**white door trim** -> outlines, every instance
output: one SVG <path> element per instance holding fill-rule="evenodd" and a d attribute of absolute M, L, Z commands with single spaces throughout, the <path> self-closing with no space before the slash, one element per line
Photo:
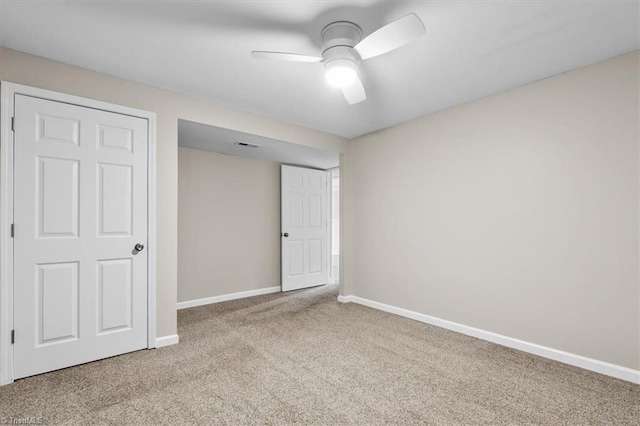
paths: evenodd
<path fill-rule="evenodd" d="M 13 192 L 14 184 L 12 115 L 13 116 L 15 95 L 24 95 L 146 119 L 148 124 L 148 272 L 148 319 L 147 342 L 148 348 L 156 348 L 156 117 L 155 113 L 60 93 L 3 81 L 0 84 L 0 258 L 0 385 L 13 383 L 13 347 L 10 342 L 13 325 L 14 302 L 13 297 L 13 247 L 11 235 L 11 225 L 13 221 Z"/>
<path fill-rule="evenodd" d="M 333 276 L 332 262 L 333 226 L 332 207 L 333 207 L 332 184 L 332 176 L 331 169 L 325 170 L 327 176 L 326 180 L 327 194 L 327 217 L 328 239 L 328 248 L 329 252 L 327 258 L 329 277 L 328 284 L 334 284 L 335 280 Z"/>
<path fill-rule="evenodd" d="M 329 266 L 329 284 L 336 285 L 334 284 L 339 284 L 339 277 L 333 276 L 333 203 L 333 171 L 339 170 L 341 168 L 338 166 L 326 170 L 327 174 L 328 202 L 327 201 L 328 209 L 328 214 L 327 218 L 329 226 L 329 254 L 328 258 Z"/>

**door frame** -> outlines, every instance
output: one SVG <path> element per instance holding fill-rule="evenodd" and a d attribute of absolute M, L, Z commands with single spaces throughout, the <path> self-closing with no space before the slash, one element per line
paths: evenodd
<path fill-rule="evenodd" d="M 333 183 L 332 176 L 333 172 L 341 168 L 338 166 L 326 170 L 327 174 L 328 202 L 328 206 L 329 240 L 329 272 L 330 284 L 334 285 L 337 284 L 339 285 L 339 277 L 334 277 L 333 274 Z"/>
<path fill-rule="evenodd" d="M 13 327 L 14 298 L 13 293 L 13 243 L 11 235 L 11 226 L 13 222 L 14 178 L 14 136 L 12 128 L 12 118 L 14 114 L 15 95 L 24 95 L 84 107 L 146 119 L 148 128 L 148 165 L 147 190 L 148 222 L 147 311 L 147 349 L 155 348 L 156 344 L 156 117 L 155 113 L 47 90 L 4 81 L 0 81 L 0 265 L 0 385 L 13 383 L 13 346 L 11 342 L 11 331 Z"/>

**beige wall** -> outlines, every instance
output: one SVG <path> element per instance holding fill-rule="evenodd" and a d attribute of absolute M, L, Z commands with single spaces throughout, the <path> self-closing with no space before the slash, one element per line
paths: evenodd
<path fill-rule="evenodd" d="M 181 302 L 280 285 L 280 165 L 274 162 L 233 156 L 187 148 L 180 147 L 178 169 L 178 301 Z"/>
<path fill-rule="evenodd" d="M 640 332 L 638 274 L 638 135 L 638 52 L 620 57 L 356 139 L 348 145 L 344 139 L 305 128 L 14 51 L 0 48 L 0 79 L 156 112 L 158 119 L 158 336 L 175 334 L 178 266 L 178 168 L 177 119 L 184 119 L 341 152 L 342 245 L 341 293 L 356 295 L 563 350 L 633 368 L 639 368 Z"/>
<path fill-rule="evenodd" d="M 178 158 L 177 132 L 178 118 L 260 135 L 289 142 L 342 152 L 347 151 L 347 141 L 343 138 L 295 125 L 222 106 L 217 104 L 132 82 L 0 47 L 0 80 L 13 82 L 117 104 L 155 112 L 157 116 L 157 322 L 158 337 L 176 333 L 177 268 Z"/>
<path fill-rule="evenodd" d="M 639 56 L 636 52 L 369 135 L 351 142 L 348 165 L 350 186 L 348 216 L 351 240 L 349 269 L 351 294 L 546 346 L 635 369 L 640 369 L 640 337 L 638 257 L 639 232 Z"/>

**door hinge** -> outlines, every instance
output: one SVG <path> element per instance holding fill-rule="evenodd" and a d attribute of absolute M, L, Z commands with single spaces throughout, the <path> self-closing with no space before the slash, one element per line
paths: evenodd
<path fill-rule="evenodd" d="M 11 330 L 11 344 L 14 344 L 15 342 L 15 330 Z"/>
<path fill-rule="evenodd" d="M 11 130 L 15 132 L 15 117 L 14 115 L 11 119 Z"/>
<path fill-rule="evenodd" d="M 10 235 L 11 233 L 11 238 L 14 238 L 15 236 L 15 228 L 14 224 L 11 224 Z"/>

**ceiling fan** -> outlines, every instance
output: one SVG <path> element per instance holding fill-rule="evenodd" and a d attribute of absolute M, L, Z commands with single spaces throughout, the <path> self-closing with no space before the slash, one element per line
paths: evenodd
<path fill-rule="evenodd" d="M 425 34 L 425 28 L 423 23 L 417 15 L 411 13 L 394 21 L 387 25 L 380 28 L 362 40 L 362 29 L 352 22 L 342 21 L 334 22 L 326 26 L 321 33 L 323 44 L 320 56 L 310 56 L 291 53 L 264 51 L 255 51 L 251 52 L 252 57 L 258 59 L 266 59 L 295 62 L 324 63 L 324 71 L 325 79 L 331 86 L 341 88 L 344 96 L 349 104 L 356 104 L 366 99 L 366 93 L 363 85 L 358 75 L 358 68 L 361 61 L 380 55 L 399 48 Z"/>

